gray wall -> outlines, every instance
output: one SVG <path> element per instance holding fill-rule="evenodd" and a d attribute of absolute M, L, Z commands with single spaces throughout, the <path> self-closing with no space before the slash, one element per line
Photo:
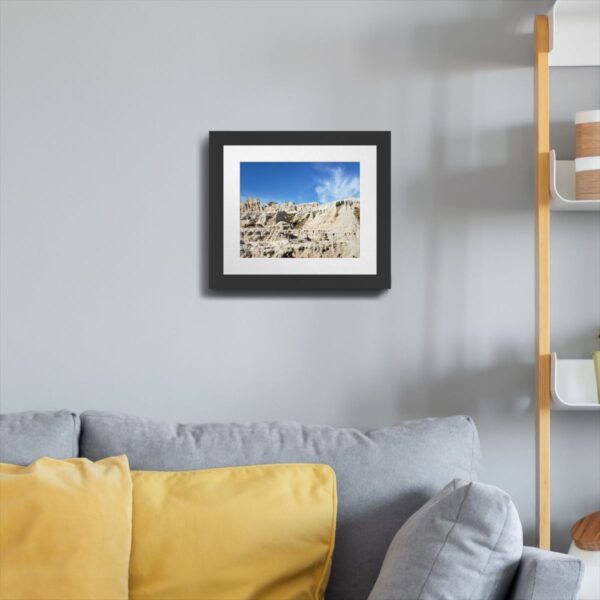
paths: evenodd
<path fill-rule="evenodd" d="M 2 2 L 1 410 L 68 408 L 78 411 L 95 407 L 184 421 L 290 419 L 367 428 L 413 418 L 469 413 L 477 420 L 484 452 L 484 479 L 509 490 L 519 507 L 529 542 L 534 529 L 534 305 L 531 17 L 548 9 L 549 2 L 444 1 L 438 2 Z M 207 132 L 211 129 L 390 129 L 393 137 L 393 290 L 377 295 L 337 294 L 215 294 L 207 290 Z M 555 219 L 553 291 L 556 347 L 576 357 L 591 351 L 600 317 L 597 261 L 600 251 L 598 216 L 562 215 Z M 569 523 L 596 508 L 600 490 L 600 415 L 556 414 L 553 421 L 555 547 L 566 549 Z M 552 90 L 570 100 L 555 107 L 565 124 L 579 105 L 569 88 Z M 574 75 L 597 92 L 597 70 Z M 559 132 L 567 153 L 573 131 L 564 124 Z"/>

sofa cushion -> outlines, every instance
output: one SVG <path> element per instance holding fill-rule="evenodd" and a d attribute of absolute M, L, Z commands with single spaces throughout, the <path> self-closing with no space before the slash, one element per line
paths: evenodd
<path fill-rule="evenodd" d="M 80 418 L 71 412 L 64 410 L 59 411 L 43 412 L 33 411 L 0 415 L 0 462 L 22 465 L 27 465 L 41 457 L 49 457 L 59 459 L 78 457 L 78 444 L 80 424 Z"/>
<path fill-rule="evenodd" d="M 129 600 L 233 600 L 322 599 L 330 570 L 336 519 L 336 486 L 334 470 L 325 465 L 292 464 L 278 464 L 175 472 L 133 471 L 133 539 L 130 569 Z"/>
<path fill-rule="evenodd" d="M 505 600 L 522 553 L 523 547 L 522 529 L 517 511 L 509 495 L 496 487 L 479 483 L 454 480 L 412 516 L 400 529 L 394 538 L 386 555 L 381 571 L 368 600 Z"/>
<path fill-rule="evenodd" d="M 467 417 L 419 420 L 367 432 L 323 426 L 307 426 L 296 423 L 212 424 L 187 425 L 163 423 L 135 417 L 93 411 L 82 414 L 81 455 L 94 460 L 121 453 L 129 457 L 131 468 L 138 470 L 179 470 L 275 463 L 326 463 L 335 470 L 338 487 L 338 513 L 336 541 L 327 598 L 335 600 L 364 600 L 371 590 L 390 542 L 401 525 L 452 478 L 474 479 L 478 476 L 480 459 L 478 436 L 472 420 Z"/>

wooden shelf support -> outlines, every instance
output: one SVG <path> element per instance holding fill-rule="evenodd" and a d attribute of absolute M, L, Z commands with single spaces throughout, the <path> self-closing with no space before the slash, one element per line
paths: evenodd
<path fill-rule="evenodd" d="M 538 546 L 544 549 L 550 549 L 550 349 L 549 298 L 549 248 L 550 210 L 549 175 L 549 23 L 546 15 L 538 15 L 535 19 L 534 35 L 535 47 L 535 164 L 536 234 L 536 425 Z"/>

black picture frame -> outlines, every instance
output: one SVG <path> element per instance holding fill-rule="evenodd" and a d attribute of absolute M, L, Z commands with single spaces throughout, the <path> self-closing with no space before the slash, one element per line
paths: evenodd
<path fill-rule="evenodd" d="M 391 288 L 391 133 L 387 131 L 332 131 L 328 132 L 310 131 L 210 131 L 209 139 L 209 288 L 217 290 L 382 290 Z M 377 253 L 375 274 L 362 274 L 268 275 L 224 274 L 223 264 L 224 220 L 223 193 L 224 187 L 223 148 L 229 145 L 239 146 L 276 145 L 327 145 L 376 146 L 376 196 L 377 200 L 376 213 Z"/>

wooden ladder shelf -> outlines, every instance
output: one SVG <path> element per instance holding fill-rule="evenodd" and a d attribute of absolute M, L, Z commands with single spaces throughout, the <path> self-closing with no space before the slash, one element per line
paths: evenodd
<path fill-rule="evenodd" d="M 578 361 L 560 360 L 550 352 L 550 302 L 549 293 L 550 265 L 550 211 L 600 211 L 600 198 L 584 201 L 575 199 L 573 176 L 574 166 L 572 161 L 557 161 L 555 152 L 550 150 L 550 121 L 549 72 L 551 66 L 600 66 L 600 4 L 577 0 L 556 0 L 548 15 L 536 15 L 534 26 L 535 136 L 536 292 L 536 420 L 537 498 L 536 502 L 539 548 L 550 549 L 551 508 L 550 503 L 550 424 L 552 403 L 558 409 L 600 411 L 600 405 L 596 401 L 596 389 L 591 394 L 586 387 L 583 401 L 580 394 L 563 398 L 559 391 L 558 375 Z M 587 369 L 586 360 L 574 367 Z M 578 375 L 578 380 L 591 378 Z"/>

